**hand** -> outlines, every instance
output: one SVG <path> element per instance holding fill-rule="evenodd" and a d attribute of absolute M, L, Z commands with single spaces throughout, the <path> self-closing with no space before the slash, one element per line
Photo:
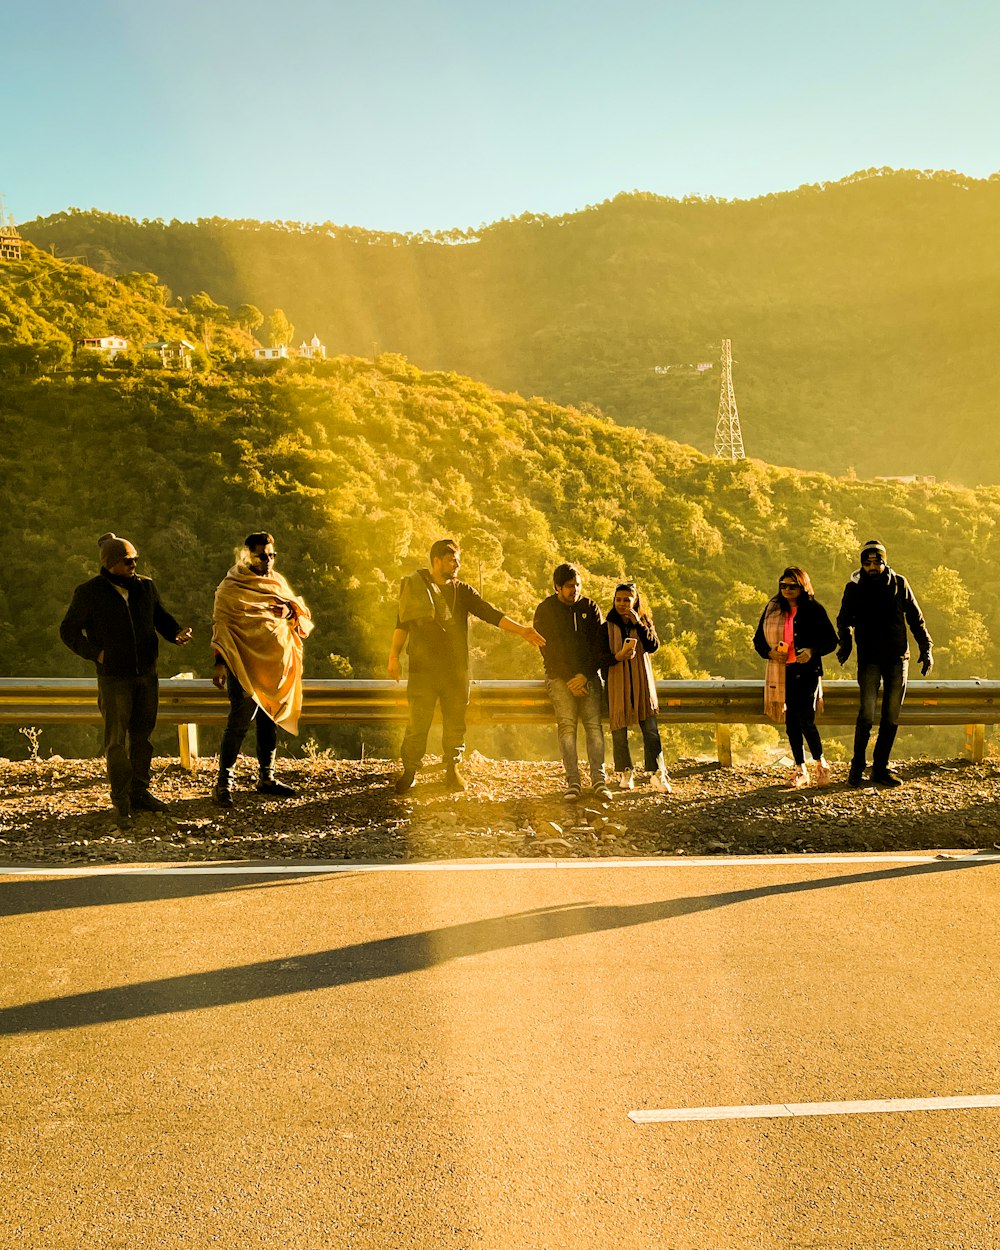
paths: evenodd
<path fill-rule="evenodd" d="M 844 665 L 851 653 L 852 647 L 848 644 L 843 644 L 836 650 L 836 658 L 841 665 Z"/>
<path fill-rule="evenodd" d="M 176 644 L 181 646 L 185 645 L 191 641 L 193 636 L 193 631 L 192 627 L 186 627 L 179 632 L 174 641 Z"/>
<path fill-rule="evenodd" d="M 809 648 L 804 648 L 796 652 L 797 662 L 801 664 L 806 664 L 812 659 L 812 650 Z"/>
<path fill-rule="evenodd" d="M 390 654 L 387 664 L 387 672 L 389 677 L 393 680 L 397 682 L 402 678 L 402 670 L 398 654 Z"/>
<path fill-rule="evenodd" d="M 583 674 L 578 674 L 566 682 L 570 693 L 577 697 L 581 697 L 585 695 L 587 691 L 587 679 Z"/>
<path fill-rule="evenodd" d="M 933 667 L 933 661 L 931 653 L 927 652 L 919 657 L 919 662 L 922 676 L 927 676 Z"/>
<path fill-rule="evenodd" d="M 546 639 L 536 629 L 531 626 L 525 626 L 521 634 L 522 639 L 539 648 L 546 646 Z"/>
<path fill-rule="evenodd" d="M 97 657 L 97 663 L 103 663 L 105 655 L 105 651 L 103 648 L 99 653 Z"/>
<path fill-rule="evenodd" d="M 787 662 L 787 651 L 783 649 L 771 648 L 769 652 L 769 658 L 774 661 L 779 662 Z"/>
<path fill-rule="evenodd" d="M 213 685 L 218 689 L 223 691 L 226 687 L 227 677 L 226 666 L 222 660 L 216 662 L 213 670 L 212 679 Z"/>

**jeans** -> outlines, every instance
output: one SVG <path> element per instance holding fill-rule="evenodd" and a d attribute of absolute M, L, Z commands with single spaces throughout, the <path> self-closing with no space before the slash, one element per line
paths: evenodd
<path fill-rule="evenodd" d="M 642 735 L 644 756 L 644 768 L 651 773 L 659 771 L 663 766 L 663 752 L 655 714 L 637 723 Z M 620 772 L 631 771 L 633 766 L 628 740 L 628 726 L 611 730 L 614 766 L 615 770 Z"/>
<path fill-rule="evenodd" d="M 98 703 L 104 722 L 104 737 L 107 771 L 113 805 L 118 808 L 127 808 L 132 799 L 147 792 L 150 781 L 150 769 L 153 752 L 150 737 L 155 727 L 158 707 L 158 678 L 154 672 L 141 677 L 117 677 L 98 675 Z"/>
<path fill-rule="evenodd" d="M 408 725 L 401 744 L 401 760 L 404 770 L 415 772 L 420 768 L 436 704 L 440 703 L 442 723 L 442 752 L 446 765 L 453 765 L 461 761 L 465 749 L 466 711 L 469 700 L 469 684 L 465 673 L 410 673 L 407 683 L 407 696 L 409 711 Z"/>
<path fill-rule="evenodd" d="M 806 670 L 804 666 L 791 664 L 786 667 L 785 679 L 786 685 L 786 732 L 794 761 L 798 766 L 804 763 L 803 738 L 808 745 L 813 759 L 818 761 L 822 756 L 822 746 L 820 736 L 815 724 L 815 716 L 820 675 L 819 670 Z"/>
<path fill-rule="evenodd" d="M 227 690 L 230 706 L 226 727 L 221 740 L 219 752 L 219 781 L 231 785 L 233 768 L 239 756 L 241 747 L 252 720 L 256 722 L 256 753 L 262 779 L 272 776 L 276 757 L 277 727 L 272 719 L 248 692 L 244 690 L 235 676 L 227 666 Z"/>
<path fill-rule="evenodd" d="M 897 731 L 900 711 L 905 694 L 908 669 L 908 661 L 904 659 L 885 663 L 867 662 L 858 664 L 858 679 L 860 691 L 860 706 L 856 724 L 853 763 L 857 766 L 864 767 L 866 752 L 875 716 L 875 705 L 880 683 L 883 690 L 879 730 L 873 753 L 873 767 L 876 772 L 886 769 Z"/>
<path fill-rule="evenodd" d="M 565 681 L 559 678 L 545 677 L 545 687 L 555 712 L 560 751 L 568 785 L 581 785 L 577 749 L 577 731 L 580 720 L 584 725 L 591 786 L 605 782 L 605 747 L 600 708 L 601 684 L 597 678 L 589 679 L 585 695 L 576 696 L 571 693 Z"/>

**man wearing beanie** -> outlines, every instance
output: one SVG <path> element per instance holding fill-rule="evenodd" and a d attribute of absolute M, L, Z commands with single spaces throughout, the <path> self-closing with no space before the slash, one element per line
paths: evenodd
<path fill-rule="evenodd" d="M 863 784 L 867 748 L 875 716 L 875 706 L 880 684 L 882 688 L 880 723 L 873 754 L 871 780 L 880 787 L 896 787 L 902 782 L 888 767 L 906 687 L 909 653 L 907 625 L 918 646 L 921 672 L 925 677 L 932 668 L 932 642 L 916 599 L 906 579 L 892 570 L 886 562 L 886 548 L 875 539 L 865 542 L 860 554 L 860 566 L 846 586 L 837 620 L 839 643 L 837 658 L 843 666 L 852 651 L 852 639 L 856 643 L 860 704 L 848 781 L 853 788 Z"/>
<path fill-rule="evenodd" d="M 109 532 L 98 540 L 101 565 L 100 575 L 77 587 L 60 628 L 60 638 L 73 652 L 96 664 L 99 706 L 104 723 L 107 772 L 119 829 L 128 828 L 134 810 L 163 811 L 167 806 L 150 793 L 151 737 L 158 709 L 157 633 L 178 646 L 191 641 L 192 629 L 182 627 L 163 607 L 153 580 L 136 575 L 138 554 L 132 543 Z"/>
<path fill-rule="evenodd" d="M 576 802 L 581 797 L 581 781 L 578 758 L 578 723 L 583 721 L 592 789 L 600 797 L 610 801 L 611 793 L 606 783 L 604 734 L 601 719 L 601 689 L 600 666 L 611 659 L 599 604 L 582 596 L 580 572 L 572 564 L 562 563 L 553 572 L 554 592 L 539 604 L 534 615 L 534 627 L 545 640 L 543 655 L 546 689 L 555 712 L 559 745 L 566 778 L 565 801 Z"/>

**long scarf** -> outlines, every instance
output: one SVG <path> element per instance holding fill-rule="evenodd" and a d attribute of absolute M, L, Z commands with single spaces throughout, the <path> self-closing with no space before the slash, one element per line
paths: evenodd
<path fill-rule="evenodd" d="M 764 693 L 764 709 L 767 717 L 777 723 L 785 723 L 785 686 L 786 664 L 768 658 L 765 672 Z M 764 614 L 763 627 L 764 637 L 772 651 L 784 638 L 786 614 L 773 599 L 768 603 Z"/>
<path fill-rule="evenodd" d="M 607 689 L 609 709 L 609 728 L 613 730 L 640 723 L 656 713 L 658 705 L 650 658 L 639 642 L 632 658 L 626 661 L 613 661 L 608 671 Z M 610 619 L 606 624 L 612 656 L 622 648 L 625 635 L 620 626 Z"/>
<path fill-rule="evenodd" d="M 240 684 L 275 722 L 291 734 L 296 734 L 302 705 L 303 641 L 313 629 L 311 615 L 304 601 L 295 595 L 282 575 L 275 572 L 260 577 L 238 563 L 227 574 L 216 590 L 213 620 L 212 644 L 223 657 Z M 278 618 L 271 609 L 282 606 L 285 614 Z"/>

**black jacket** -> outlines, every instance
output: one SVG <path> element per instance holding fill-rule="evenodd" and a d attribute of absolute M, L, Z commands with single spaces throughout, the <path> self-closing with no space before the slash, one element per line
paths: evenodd
<path fill-rule="evenodd" d="M 907 624 L 918 646 L 921 658 L 930 656 L 932 645 L 920 608 L 906 579 L 887 566 L 880 574 L 873 576 L 858 570 L 846 585 L 837 622 L 841 655 L 846 659 L 852 648 L 852 630 L 858 653 L 858 663 L 890 663 L 909 658 Z"/>
<path fill-rule="evenodd" d="M 606 632 L 602 627 L 601 609 L 595 601 L 583 597 L 572 605 L 563 603 L 554 592 L 539 604 L 534 615 L 534 627 L 546 640 L 546 644 L 541 650 L 546 676 L 568 680 L 580 673 L 589 679 L 596 676 L 609 655 Z"/>
<path fill-rule="evenodd" d="M 822 656 L 830 653 L 837 647 L 837 634 L 825 608 L 816 600 L 805 597 L 803 591 L 793 622 L 793 642 L 796 653 L 808 648 L 812 653 L 809 663 L 799 666 L 804 672 L 823 672 Z M 767 608 L 761 616 L 753 641 L 754 648 L 763 659 L 768 659 L 770 649 L 764 635 L 764 620 Z"/>
<path fill-rule="evenodd" d="M 100 676 L 121 677 L 143 676 L 155 671 L 158 652 L 157 632 L 173 643 L 183 627 L 162 607 L 155 585 L 151 579 L 137 576 L 129 580 L 127 601 L 119 592 L 105 569 L 99 575 L 77 587 L 70 606 L 60 626 L 60 637 L 68 647 L 83 658 L 94 662 Z M 98 663 L 97 658 L 104 651 L 104 663 Z"/>

